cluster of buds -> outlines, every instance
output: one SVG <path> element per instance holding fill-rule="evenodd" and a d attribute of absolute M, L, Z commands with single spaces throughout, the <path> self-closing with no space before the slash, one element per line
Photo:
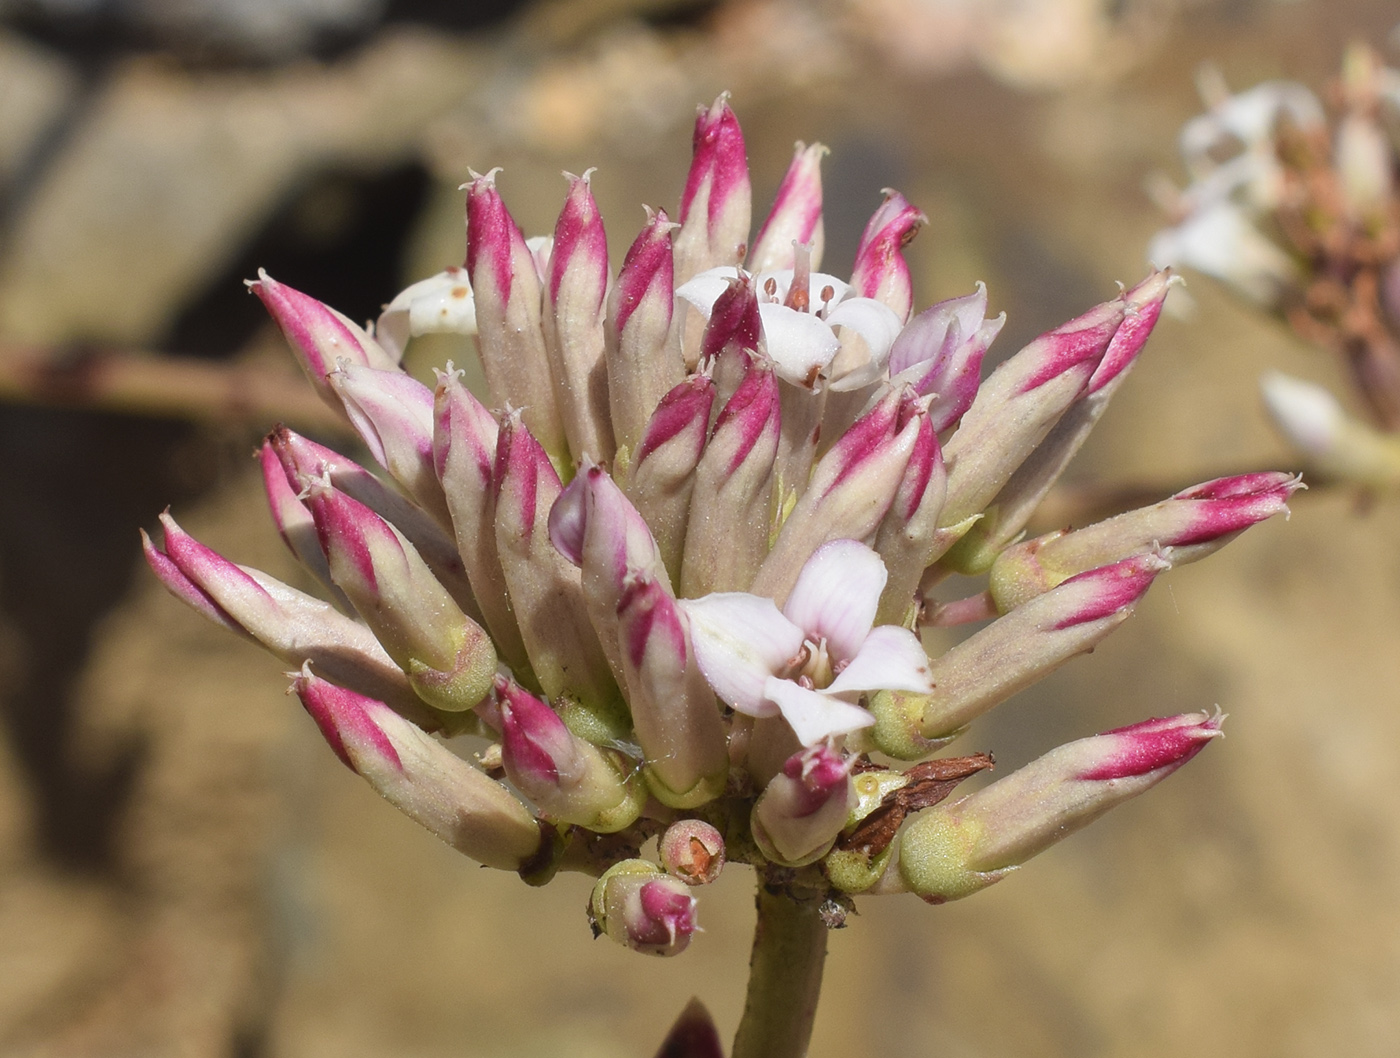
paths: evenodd
<path fill-rule="evenodd" d="M 1232 95 L 1216 71 L 1202 73 L 1201 90 L 1208 110 L 1183 127 L 1179 146 L 1191 183 L 1181 191 L 1164 179 L 1152 189 L 1173 222 L 1150 243 L 1149 258 L 1160 265 L 1185 266 L 1220 280 L 1250 303 L 1283 318 L 1298 335 L 1338 356 L 1367 412 L 1364 421 L 1350 418 L 1324 389 L 1276 374 L 1263 380 L 1264 401 L 1281 431 L 1321 475 L 1377 486 L 1400 485 L 1400 341 L 1400 70 L 1385 67 L 1371 49 L 1357 44 L 1347 51 L 1341 73 L 1327 94 L 1329 107 L 1302 83 L 1275 80 Z"/>
<path fill-rule="evenodd" d="M 700 112 L 678 224 L 654 209 L 614 275 L 588 175 L 573 177 L 552 238 L 526 240 L 498 194 L 494 170 L 467 185 L 467 263 L 409 287 L 369 329 L 264 275 L 250 285 L 276 319 L 318 393 L 356 429 L 382 475 L 279 426 L 258 453 L 274 521 L 289 548 L 326 590 L 326 602 L 217 555 L 163 515 L 164 549 L 145 539 L 148 563 L 174 595 L 295 667 L 292 688 L 341 760 L 408 815 L 471 857 L 540 885 L 563 868 L 598 878 L 589 909 L 595 929 L 643 953 L 679 953 L 696 930 L 694 891 L 734 861 L 755 866 L 768 889 L 842 908 L 853 893 L 915 892 L 933 903 L 962 896 L 995 880 L 1071 830 L 1171 773 L 1219 732 L 1219 718 L 1202 714 L 1150 721 L 1071 744 L 958 802 L 935 808 L 990 756 L 928 758 L 989 709 L 1105 638 L 1167 568 L 1205 556 L 1250 525 L 1283 510 L 1297 479 L 1273 473 L 1215 481 L 1087 528 L 1022 540 L 1033 510 L 1079 447 L 1144 346 L 1172 283 L 1163 271 L 1032 342 L 982 378 L 982 361 L 1004 318 L 988 319 L 985 288 L 916 313 L 903 249 L 925 218 L 892 191 L 867 224 L 849 281 L 822 272 L 821 146 L 799 146 L 771 213 L 750 245 L 750 190 L 743 134 L 724 97 Z M 433 330 L 473 337 L 490 393 L 470 393 L 449 363 L 429 388 L 399 367 L 405 343 Z M 986 620 L 985 628 L 933 660 L 919 638 L 923 621 Z M 938 606 L 930 593 L 948 572 L 989 576 L 983 595 Z M 466 733 L 489 740 L 473 764 L 436 738 Z M 639 852 L 655 836 L 656 862 Z"/>

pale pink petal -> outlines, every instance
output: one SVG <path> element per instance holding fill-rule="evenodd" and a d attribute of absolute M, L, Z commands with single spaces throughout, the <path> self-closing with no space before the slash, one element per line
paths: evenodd
<path fill-rule="evenodd" d="M 880 597 L 887 580 L 887 571 L 879 555 L 866 545 L 854 540 L 844 539 L 828 542 L 817 549 L 803 567 L 784 608 L 787 618 L 814 640 L 826 639 L 833 658 L 848 662 L 856 656 L 872 628 Z"/>
<path fill-rule="evenodd" d="M 759 310 L 767 351 L 779 376 L 793 384 L 808 385 L 814 381 L 814 374 L 825 369 L 839 350 L 839 342 L 828 324 L 817 316 L 778 304 L 760 303 Z"/>
<path fill-rule="evenodd" d="M 819 692 L 806 689 L 791 681 L 770 677 L 766 682 L 764 695 L 775 704 L 804 746 L 814 745 L 827 738 L 873 725 L 876 719 L 866 710 Z"/>
<path fill-rule="evenodd" d="M 917 635 L 904 627 L 885 625 L 873 629 L 854 658 L 826 690 L 830 695 L 885 689 L 927 694 L 933 689 L 929 677 L 929 659 Z"/>
<path fill-rule="evenodd" d="M 683 600 L 679 603 L 690 619 L 692 645 L 701 672 L 715 693 L 738 711 L 756 716 L 774 715 L 775 705 L 764 698 L 764 685 L 774 672 L 781 670 L 800 652 L 804 639 L 803 631 L 784 617 L 771 600 L 743 593 L 714 593 L 698 599 Z"/>
<path fill-rule="evenodd" d="M 888 361 L 891 347 L 903 328 L 903 322 L 891 308 L 875 299 L 857 297 L 845 300 L 827 315 L 826 322 L 831 326 L 843 326 L 855 331 L 864 339 L 869 351 L 869 361 L 859 369 L 849 374 L 833 388 L 853 388 L 874 381 L 882 375 Z"/>

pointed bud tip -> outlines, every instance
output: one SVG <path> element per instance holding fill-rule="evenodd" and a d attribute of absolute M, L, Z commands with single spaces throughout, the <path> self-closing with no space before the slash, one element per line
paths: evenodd
<path fill-rule="evenodd" d="M 1196 713 L 1153 719 L 1103 733 L 1102 737 L 1113 737 L 1119 746 L 1106 760 L 1080 774 L 1078 778 L 1089 781 L 1106 781 L 1144 775 L 1166 768 L 1178 767 L 1192 758 L 1210 741 L 1223 735 L 1222 727 L 1225 716 L 1217 707 L 1215 713 Z"/>

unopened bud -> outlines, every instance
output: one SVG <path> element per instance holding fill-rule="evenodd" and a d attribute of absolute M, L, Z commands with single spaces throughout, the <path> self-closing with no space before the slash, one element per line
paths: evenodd
<path fill-rule="evenodd" d="M 683 819 L 671 825 L 659 839 L 658 854 L 666 871 L 692 886 L 708 884 L 717 879 L 725 863 L 725 845 L 722 835 L 714 826 L 699 819 Z"/>
<path fill-rule="evenodd" d="M 653 864 L 642 860 L 627 860 L 612 866 L 596 883 L 590 900 L 589 911 L 596 931 L 635 951 L 662 956 L 676 955 L 685 950 L 697 928 L 695 921 L 696 902 L 683 882 L 668 876 Z"/>

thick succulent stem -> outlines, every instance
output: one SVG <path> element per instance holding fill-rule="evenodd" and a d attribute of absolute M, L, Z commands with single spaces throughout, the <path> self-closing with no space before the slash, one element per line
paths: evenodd
<path fill-rule="evenodd" d="M 827 939 L 827 927 L 820 914 L 820 900 L 796 900 L 784 893 L 769 891 L 760 876 L 757 898 L 757 918 L 745 1009 L 734 1043 L 733 1058 L 802 1058 L 807 1052 L 820 993 Z"/>

